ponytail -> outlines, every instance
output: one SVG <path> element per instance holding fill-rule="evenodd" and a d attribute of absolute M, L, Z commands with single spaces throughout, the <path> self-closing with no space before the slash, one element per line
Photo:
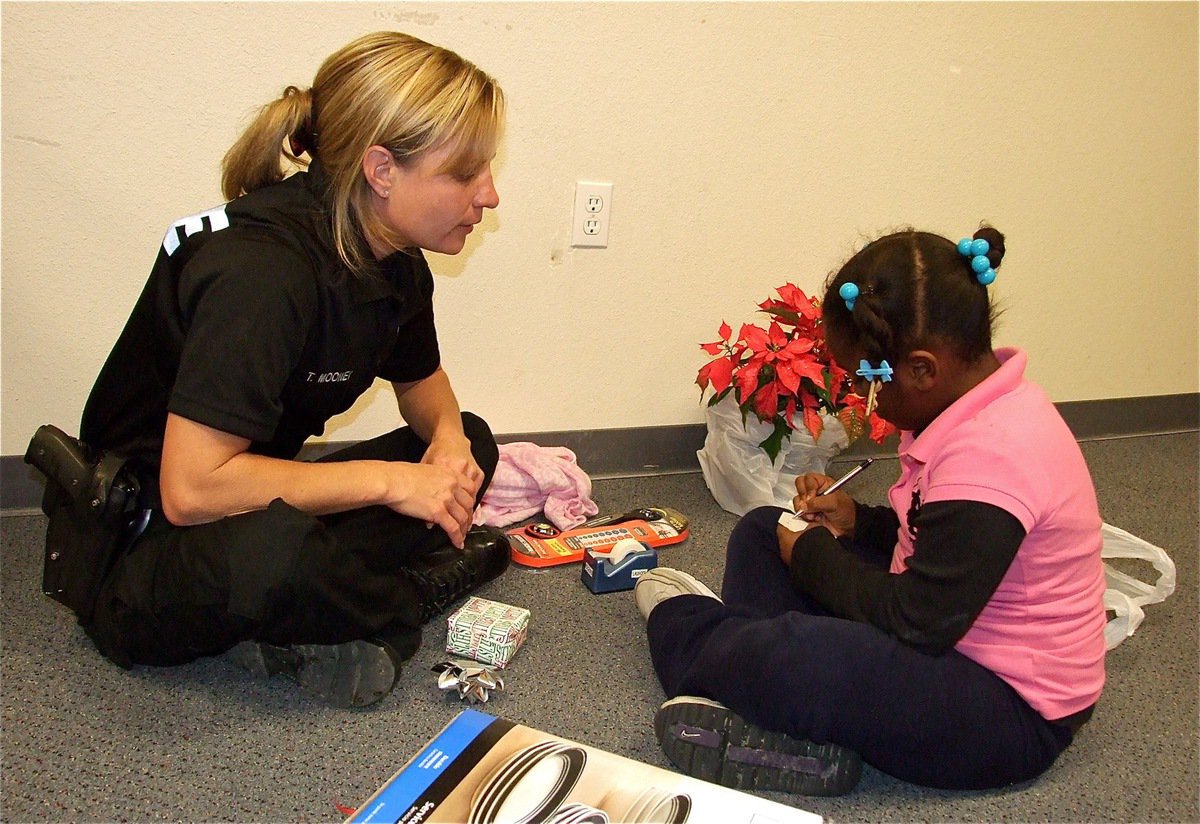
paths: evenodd
<path fill-rule="evenodd" d="M 222 195 L 229 200 L 282 180 L 285 175 L 281 159 L 304 168 L 308 164 L 299 155 L 306 153 L 312 158 L 315 150 L 315 138 L 311 133 L 312 113 L 312 90 L 302 90 L 294 86 L 287 86 L 281 97 L 262 107 L 249 126 L 226 153 L 222 162 Z"/>
<path fill-rule="evenodd" d="M 324 59 L 309 89 L 287 86 L 281 97 L 262 108 L 222 161 L 222 192 L 228 200 L 282 180 L 292 169 L 281 168 L 281 160 L 302 168 L 319 158 L 326 177 L 330 236 L 341 260 L 356 274 L 369 274 L 375 266 L 369 250 L 375 245 L 399 250 L 403 241 L 377 212 L 361 166 L 365 151 L 375 144 L 386 148 L 400 164 L 408 164 L 435 147 L 448 146 L 452 152 L 440 172 L 474 175 L 494 157 L 504 118 L 504 96 L 496 80 L 453 52 L 399 32 L 376 32 L 356 39 Z"/>
<path fill-rule="evenodd" d="M 977 278 L 970 259 L 963 256 L 954 243 L 936 234 L 905 229 L 870 242 L 828 279 L 822 305 L 827 338 L 832 335 L 867 354 L 869 360 L 887 359 L 894 364 L 910 350 L 929 345 L 936 340 L 953 347 L 961 358 L 971 363 L 991 351 L 991 334 L 999 313 L 985 285 Z M 1004 235 L 990 226 L 983 226 L 973 237 L 989 241 L 988 264 L 998 269 L 1005 254 Z M 847 283 L 855 285 L 853 300 L 842 298 L 841 289 Z"/>

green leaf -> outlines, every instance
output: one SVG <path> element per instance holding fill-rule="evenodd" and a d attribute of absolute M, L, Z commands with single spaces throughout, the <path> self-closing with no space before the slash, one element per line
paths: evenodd
<path fill-rule="evenodd" d="M 782 442 L 784 437 L 790 438 L 790 429 L 782 418 L 776 418 L 773 432 L 763 441 L 758 445 L 768 456 L 773 464 L 775 463 L 782 447 Z"/>
<path fill-rule="evenodd" d="M 708 407 L 714 406 L 727 396 L 733 389 L 732 385 L 724 390 L 711 396 L 707 404 Z"/>
<path fill-rule="evenodd" d="M 801 322 L 801 318 L 800 314 L 794 311 L 780 308 L 769 308 L 761 310 L 765 313 L 776 317 L 787 322 L 793 326 Z"/>

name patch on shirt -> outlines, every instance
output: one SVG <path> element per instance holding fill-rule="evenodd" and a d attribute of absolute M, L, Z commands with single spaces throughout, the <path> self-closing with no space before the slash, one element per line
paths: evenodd
<path fill-rule="evenodd" d="M 324 383 L 338 383 L 348 381 L 353 374 L 353 370 L 320 373 L 308 372 L 307 378 L 307 382 Z"/>

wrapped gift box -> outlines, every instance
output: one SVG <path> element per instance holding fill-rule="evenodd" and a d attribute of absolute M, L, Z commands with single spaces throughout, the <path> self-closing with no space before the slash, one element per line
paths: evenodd
<path fill-rule="evenodd" d="M 446 651 L 452 654 L 472 659 L 497 668 L 505 668 L 526 638 L 530 614 L 529 610 L 473 596 L 465 604 L 449 616 Z"/>

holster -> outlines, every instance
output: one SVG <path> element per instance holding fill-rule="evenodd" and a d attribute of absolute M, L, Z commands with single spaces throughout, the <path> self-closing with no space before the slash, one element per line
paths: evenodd
<path fill-rule="evenodd" d="M 91 621 L 100 587 L 122 551 L 144 528 L 148 511 L 139 506 L 140 483 L 123 456 L 91 449 L 53 426 L 44 424 L 33 436 L 24 460 L 40 470 L 47 478 L 41 509 L 49 517 L 43 571 L 43 593 L 74 610 L 84 625 Z"/>

